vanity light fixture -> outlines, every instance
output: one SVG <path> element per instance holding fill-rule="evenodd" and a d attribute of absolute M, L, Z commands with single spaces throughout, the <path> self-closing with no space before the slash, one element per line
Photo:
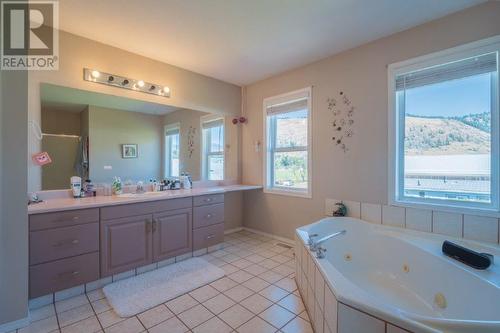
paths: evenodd
<path fill-rule="evenodd" d="M 93 69 L 84 68 L 84 80 L 86 81 L 98 83 L 121 88 L 152 94 L 170 98 L 170 87 L 165 86 L 125 77 L 113 74 L 103 72 Z"/>

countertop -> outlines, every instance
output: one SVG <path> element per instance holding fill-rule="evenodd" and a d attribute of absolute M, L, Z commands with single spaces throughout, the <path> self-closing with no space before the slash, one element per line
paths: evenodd
<path fill-rule="evenodd" d="M 100 196 L 84 198 L 68 198 L 70 197 L 48 199 L 40 203 L 28 205 L 28 215 L 71 210 L 102 207 L 135 203 L 171 199 L 197 196 L 201 195 L 260 189 L 263 186 L 249 185 L 225 185 L 223 186 L 216 186 L 195 188 L 191 189 L 169 190 L 152 194 L 142 194 L 131 196 L 119 196 L 115 195 L 109 196 Z"/>

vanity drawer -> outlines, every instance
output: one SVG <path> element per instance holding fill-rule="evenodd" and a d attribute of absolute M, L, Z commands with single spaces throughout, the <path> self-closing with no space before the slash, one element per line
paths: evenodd
<path fill-rule="evenodd" d="M 33 231 L 75 225 L 95 222 L 99 222 L 99 208 L 93 209 L 87 209 L 67 211 L 31 215 L 29 221 L 29 227 L 30 231 Z"/>
<path fill-rule="evenodd" d="M 86 254 L 75 257 L 59 260 L 53 262 L 36 265 L 29 268 L 30 298 L 41 296 L 61 290 L 69 288 L 99 279 L 99 252 Z"/>
<path fill-rule="evenodd" d="M 93 223 L 67 227 L 36 231 L 30 232 L 30 266 L 41 263 L 92 252 L 99 250 L 99 223 Z"/>
<path fill-rule="evenodd" d="M 215 194 L 205 195 L 193 197 L 193 206 L 201 206 L 215 204 L 224 202 L 224 195 L 225 194 L 221 193 L 219 194 Z"/>
<path fill-rule="evenodd" d="M 193 250 L 197 250 L 203 248 L 215 245 L 224 241 L 224 223 L 220 223 L 214 225 L 197 229 L 193 231 Z"/>
<path fill-rule="evenodd" d="M 170 199 L 132 204 L 128 204 L 105 207 L 101 208 L 101 219 L 106 220 L 127 217 L 143 215 L 178 209 L 188 208 L 192 207 L 192 198 L 179 198 L 177 199 Z"/>
<path fill-rule="evenodd" d="M 219 204 L 205 206 L 197 207 L 193 208 L 193 227 L 194 229 L 211 225 L 224 222 L 224 204 L 223 203 Z"/>

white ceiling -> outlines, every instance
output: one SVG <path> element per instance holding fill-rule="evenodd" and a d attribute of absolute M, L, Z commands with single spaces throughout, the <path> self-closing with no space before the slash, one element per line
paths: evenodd
<path fill-rule="evenodd" d="M 320 59 L 483 2 L 485 0 L 140 0 L 60 0 L 60 26 L 63 30 L 170 64 L 239 85 L 245 85 L 273 75 Z"/>

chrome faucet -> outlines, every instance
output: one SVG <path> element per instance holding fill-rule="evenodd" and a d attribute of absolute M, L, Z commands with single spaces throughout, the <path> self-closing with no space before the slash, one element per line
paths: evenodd
<path fill-rule="evenodd" d="M 311 251 L 316 253 L 316 257 L 319 258 L 324 258 L 326 250 L 324 247 L 320 246 L 321 244 L 330 239 L 334 237 L 346 234 L 346 230 L 342 230 L 323 237 L 317 240 L 313 239 L 319 235 L 315 234 L 309 235 L 308 244 Z"/>

